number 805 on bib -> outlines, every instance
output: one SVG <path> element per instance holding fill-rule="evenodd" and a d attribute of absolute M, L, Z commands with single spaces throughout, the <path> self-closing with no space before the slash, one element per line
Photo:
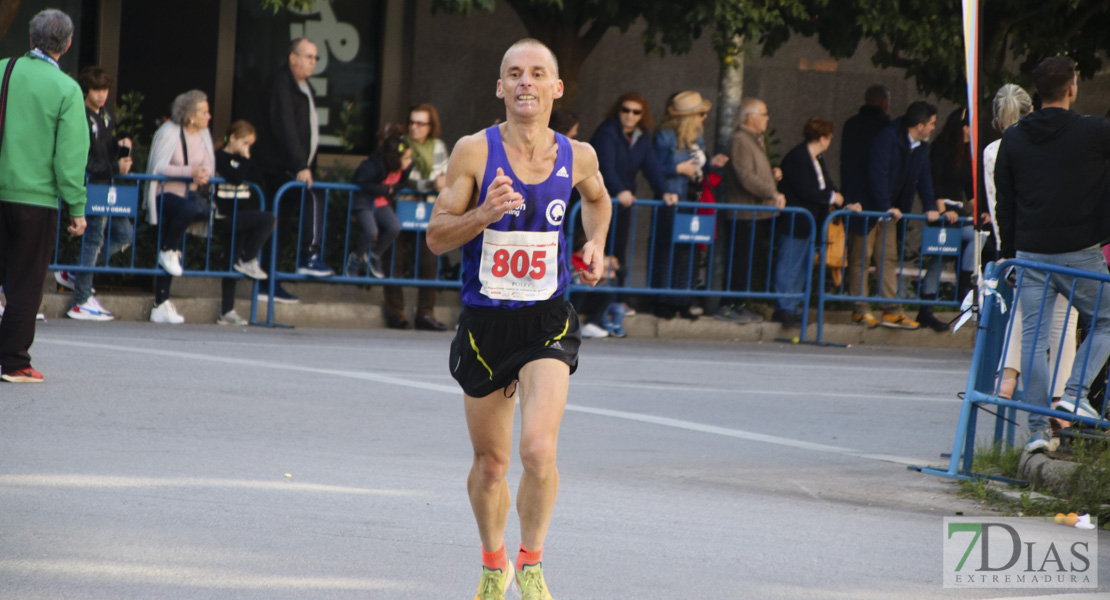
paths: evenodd
<path fill-rule="evenodd" d="M 483 245 L 479 276 L 482 285 L 481 293 L 492 299 L 534 301 L 545 300 L 553 296 L 557 289 L 558 232 L 540 232 L 518 231 L 506 232 L 486 230 L 483 237 Z"/>

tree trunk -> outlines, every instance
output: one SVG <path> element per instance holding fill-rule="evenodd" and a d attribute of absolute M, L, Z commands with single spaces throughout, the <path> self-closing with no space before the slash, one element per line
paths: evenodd
<path fill-rule="evenodd" d="M 585 56 L 581 56 L 577 37 L 573 31 L 562 31 L 549 41 L 541 40 L 548 44 L 559 60 L 559 76 L 564 84 L 564 94 L 562 98 L 555 101 L 554 108 L 562 108 L 573 109 L 579 85 L 579 73 Z"/>
<path fill-rule="evenodd" d="M 743 93 L 744 54 L 740 53 L 720 63 L 719 88 L 717 104 L 715 153 L 726 153 L 729 141 L 736 124 L 736 119 Z M 736 47 L 741 47 L 743 43 L 743 37 L 735 36 Z"/>

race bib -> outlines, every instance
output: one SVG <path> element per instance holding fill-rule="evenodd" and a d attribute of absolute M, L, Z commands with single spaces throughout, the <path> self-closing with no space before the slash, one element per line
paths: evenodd
<path fill-rule="evenodd" d="M 540 301 L 550 299 L 558 289 L 558 231 L 542 232 L 519 231 L 505 232 L 486 229 L 484 233 L 482 254 L 479 271 L 479 280 L 482 285 L 480 292 L 489 298 L 499 300 Z"/>

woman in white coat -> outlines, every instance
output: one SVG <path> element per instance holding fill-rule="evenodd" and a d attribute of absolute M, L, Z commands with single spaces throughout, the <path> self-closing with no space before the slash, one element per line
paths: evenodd
<path fill-rule="evenodd" d="M 150 317 L 151 322 L 179 324 L 185 320 L 169 300 L 172 278 L 183 273 L 182 249 L 185 232 L 192 224 L 206 222 L 210 212 L 210 201 L 197 192 L 206 187 L 215 169 L 214 146 L 208 127 L 210 116 L 207 98 L 203 91 L 194 90 L 178 95 L 172 104 L 171 119 L 162 125 L 154 135 L 147 173 L 190 180 L 148 184 L 145 201 L 148 222 L 153 225 L 160 225 L 158 264 L 167 274 L 156 276 L 154 307 Z"/>

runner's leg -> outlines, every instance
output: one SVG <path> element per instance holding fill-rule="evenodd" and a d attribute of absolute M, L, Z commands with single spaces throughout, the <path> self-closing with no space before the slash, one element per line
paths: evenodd
<path fill-rule="evenodd" d="M 558 491 L 559 477 L 556 461 L 558 435 L 566 403 L 569 381 L 569 365 L 556 359 L 545 358 L 528 363 L 521 369 L 519 386 L 522 420 L 520 450 L 523 473 L 518 490 L 517 507 L 521 530 L 521 546 L 538 551 L 543 546 Z"/>
<path fill-rule="evenodd" d="M 503 389 L 488 396 L 479 398 L 466 395 L 464 403 L 468 428 L 474 452 L 474 459 L 467 483 L 469 496 L 483 546 L 489 553 L 501 548 L 511 503 L 510 493 L 506 477 L 512 450 L 513 420 L 515 408 L 515 398 L 506 398 Z"/>

